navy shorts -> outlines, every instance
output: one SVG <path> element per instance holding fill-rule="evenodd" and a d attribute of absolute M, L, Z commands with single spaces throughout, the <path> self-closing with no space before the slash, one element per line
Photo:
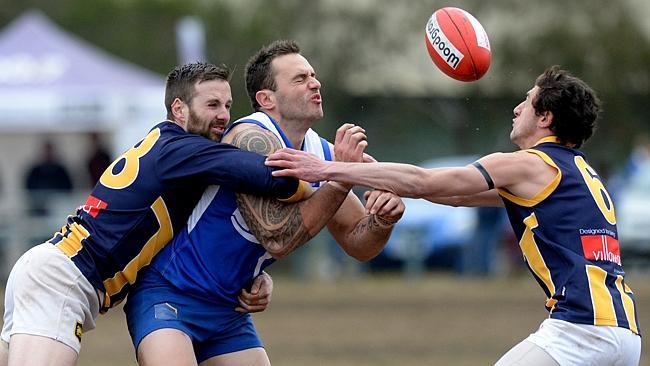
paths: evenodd
<path fill-rule="evenodd" d="M 236 312 L 233 305 L 222 305 L 196 297 L 184 294 L 171 285 L 154 270 L 146 270 L 143 277 L 139 277 L 135 287 L 130 292 L 124 308 L 127 318 L 128 327 L 136 352 L 140 343 L 144 337 L 155 330 L 169 328 L 177 329 L 188 335 L 192 341 L 198 363 L 218 355 L 259 347 L 264 347 L 256 331 L 250 315 Z"/>

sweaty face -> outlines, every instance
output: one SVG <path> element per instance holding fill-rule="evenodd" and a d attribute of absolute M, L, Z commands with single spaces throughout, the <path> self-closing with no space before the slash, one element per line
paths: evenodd
<path fill-rule="evenodd" d="M 527 94 L 526 99 L 516 106 L 513 111 L 514 115 L 512 129 L 510 136 L 511 141 L 521 148 L 528 148 L 527 143 L 536 131 L 537 127 L 537 123 L 542 117 L 535 114 L 535 110 L 532 103 L 536 98 L 540 88 L 536 86 L 528 91 Z M 532 141 L 533 143 L 537 141 Z"/>
<path fill-rule="evenodd" d="M 273 92 L 276 98 L 277 110 L 283 120 L 298 120 L 313 123 L 323 118 L 322 101 L 320 91 L 321 83 L 316 79 L 314 70 L 307 60 L 301 54 L 290 54 L 276 57 L 271 63 L 274 74 L 276 83 L 276 91 Z"/>
<path fill-rule="evenodd" d="M 232 103 L 232 99 L 230 86 L 228 82 L 220 79 L 205 81 L 195 84 L 195 93 L 188 107 L 189 111 L 186 131 L 200 135 L 215 141 L 220 141 L 224 132 L 226 124 L 230 121 L 230 110 Z"/>

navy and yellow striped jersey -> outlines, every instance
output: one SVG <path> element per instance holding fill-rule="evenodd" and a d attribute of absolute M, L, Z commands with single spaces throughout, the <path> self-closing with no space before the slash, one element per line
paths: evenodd
<path fill-rule="evenodd" d="M 552 182 L 533 198 L 529 199 L 518 197 L 501 188 L 498 193 L 503 197 L 509 218 L 517 238 L 526 263 L 535 278 L 547 295 L 546 307 L 550 312 L 550 317 L 575 323 L 624 327 L 639 335 L 639 327 L 637 322 L 634 295 L 625 282 L 620 253 L 614 207 L 610 196 L 597 173 L 587 162 L 581 151 L 558 144 L 556 138 L 552 136 L 541 140 L 532 148 L 518 153 L 535 153 L 549 165 L 557 169 L 557 174 Z"/>
<path fill-rule="evenodd" d="M 68 217 L 67 223 L 49 242 L 55 245 L 68 255 L 93 286 L 106 294 L 102 307 L 103 312 L 123 299 L 134 282 L 139 270 L 150 263 L 154 255 L 160 251 L 184 225 L 207 186 L 217 184 L 235 191 L 258 195 L 271 195 L 282 198 L 292 196 L 296 191 L 299 183 L 292 179 L 280 179 L 272 177 L 270 168 L 264 165 L 265 156 L 237 149 L 232 145 L 217 143 L 198 135 L 186 133 L 181 127 L 170 121 L 165 121 L 155 126 L 144 139 L 115 160 L 103 174 L 83 206 L 79 207 L 75 215 Z"/>

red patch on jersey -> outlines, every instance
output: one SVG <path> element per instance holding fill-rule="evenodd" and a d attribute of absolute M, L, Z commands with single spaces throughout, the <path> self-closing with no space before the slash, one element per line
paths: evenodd
<path fill-rule="evenodd" d="M 85 203 L 81 208 L 82 210 L 86 212 L 93 217 L 97 217 L 100 211 L 101 210 L 107 207 L 107 203 L 91 195 L 90 195 Z"/>
<path fill-rule="evenodd" d="M 581 239 L 584 255 L 586 259 L 598 261 L 607 261 L 614 262 L 621 266 L 620 248 L 618 240 L 608 235 L 582 235 Z"/>

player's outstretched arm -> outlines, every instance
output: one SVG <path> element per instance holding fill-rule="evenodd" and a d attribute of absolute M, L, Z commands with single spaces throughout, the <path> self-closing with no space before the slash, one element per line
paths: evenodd
<path fill-rule="evenodd" d="M 275 258 L 283 258 L 305 243 L 320 231 L 327 223 L 348 195 L 349 188 L 335 184 L 326 184 L 315 192 L 309 199 L 296 203 L 287 204 L 271 198 L 242 194 L 237 195 L 238 205 L 247 225 L 269 253 Z M 240 124 L 224 137 L 223 142 L 230 143 L 242 149 L 267 155 L 282 147 L 275 135 L 253 124 Z"/>
<path fill-rule="evenodd" d="M 426 199 L 434 203 L 456 207 L 502 207 L 504 206 L 502 198 L 499 195 L 496 190 L 493 189 L 488 191 L 472 195 L 444 197 L 427 197 Z"/>
<path fill-rule="evenodd" d="M 402 197 L 423 198 L 438 203 L 474 206 L 485 205 L 491 206 L 500 204 L 496 199 L 494 194 L 482 194 L 496 188 L 502 188 L 519 197 L 530 198 L 535 196 L 554 179 L 558 179 L 557 169 L 550 165 L 537 154 L 525 150 L 512 153 L 493 153 L 478 160 L 483 169 L 472 164 L 464 167 L 426 169 L 407 164 L 393 163 L 379 163 L 367 164 L 318 161 L 298 151 L 292 151 L 283 149 L 267 157 L 266 165 L 284 168 L 273 172 L 273 176 L 291 176 L 310 181 L 314 179 L 332 179 L 349 184 L 362 185 L 392 192 Z"/>
<path fill-rule="evenodd" d="M 361 185 L 391 192 L 403 197 L 419 198 L 438 197 L 447 197 L 461 195 L 471 195 L 488 190 L 488 186 L 480 172 L 474 166 L 451 168 L 425 169 L 413 165 L 396 163 L 374 163 L 370 164 L 356 163 L 329 162 L 319 161 L 299 151 L 284 149 L 268 156 L 266 165 L 280 167 L 284 169 L 273 172 L 273 176 L 293 176 L 307 181 L 324 180 L 334 180 L 350 184 Z"/>

